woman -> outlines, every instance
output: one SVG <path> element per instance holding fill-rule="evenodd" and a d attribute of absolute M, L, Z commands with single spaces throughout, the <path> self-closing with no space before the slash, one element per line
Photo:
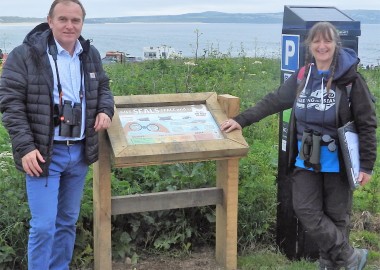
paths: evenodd
<path fill-rule="evenodd" d="M 293 207 L 298 218 L 320 249 L 320 269 L 339 269 L 343 267 L 350 270 L 363 269 L 367 261 L 368 251 L 364 249 L 357 249 L 352 247 L 349 242 L 349 226 L 352 203 L 352 191 L 349 185 L 338 141 L 337 129 L 350 121 L 354 121 L 359 134 L 360 150 L 360 172 L 359 181 L 362 186 L 369 182 L 376 158 L 376 130 L 377 124 L 373 99 L 364 80 L 357 71 L 359 60 L 355 52 L 351 49 L 341 47 L 339 35 L 336 28 L 330 22 L 318 22 L 310 29 L 308 37 L 305 42 L 306 47 L 305 66 L 293 74 L 278 90 L 267 95 L 253 107 L 248 109 L 232 119 L 225 121 L 221 124 L 221 130 L 228 132 L 237 129 L 241 129 L 270 115 L 292 107 L 292 112 L 288 142 L 289 170 L 292 174 L 292 185 Z"/>

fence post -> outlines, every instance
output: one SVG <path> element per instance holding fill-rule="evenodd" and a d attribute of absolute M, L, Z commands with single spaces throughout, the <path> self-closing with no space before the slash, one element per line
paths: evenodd
<path fill-rule="evenodd" d="M 105 130 L 98 133 L 99 139 L 99 159 L 93 166 L 93 199 L 94 221 L 94 270 L 112 270 L 112 258 L 111 235 L 111 169 L 110 148 L 110 144 L 107 138 Z"/>

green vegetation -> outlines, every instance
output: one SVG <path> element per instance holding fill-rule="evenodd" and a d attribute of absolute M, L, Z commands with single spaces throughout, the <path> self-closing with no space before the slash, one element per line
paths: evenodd
<path fill-rule="evenodd" d="M 229 94 L 240 97 L 242 110 L 249 107 L 280 84 L 280 62 L 276 59 L 255 59 L 245 57 L 243 48 L 241 54 L 237 59 L 214 51 L 204 59 L 183 59 L 148 61 L 138 63 L 116 64 L 105 67 L 111 79 L 111 87 L 115 95 L 129 95 L 190 92 L 216 92 L 220 94 Z M 278 251 L 275 241 L 276 213 L 276 185 L 278 142 L 278 115 L 273 115 L 244 130 L 243 134 L 251 147 L 248 156 L 240 160 L 239 177 L 238 247 L 239 251 L 239 269 L 315 269 L 315 263 L 307 260 L 290 261 Z M 140 213 L 116 216 L 112 216 L 112 253 L 115 260 L 123 260 L 128 256 L 135 263 L 143 252 L 170 252 L 175 255 L 186 255 L 196 248 L 203 245 L 213 246 L 215 235 L 215 206 Z M 29 215 L 25 193 L 24 176 L 15 170 L 12 158 L 9 138 L 4 128 L 0 125 L 0 209 L 0 269 L 26 269 L 26 253 Z M 210 162 L 116 169 L 112 169 L 112 196 L 215 186 L 215 162 Z M 355 246 L 367 247 L 371 250 L 368 270 L 380 266 L 380 194 L 379 159 L 372 180 L 367 186 L 355 191 L 352 242 Z M 86 184 L 81 214 L 78 224 L 78 233 L 72 269 L 83 269 L 90 268 L 93 261 L 92 171 L 90 171 Z M 380 70 L 361 70 L 376 97 L 380 99 Z M 378 115 L 380 115 L 379 101 L 376 106 Z"/>

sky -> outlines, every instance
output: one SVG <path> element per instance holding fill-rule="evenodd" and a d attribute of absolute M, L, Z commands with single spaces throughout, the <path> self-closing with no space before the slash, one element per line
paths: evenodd
<path fill-rule="evenodd" d="M 209 11 L 215 11 L 231 13 L 268 13 L 283 12 L 285 5 L 318 6 L 323 6 L 328 7 L 333 6 L 341 10 L 365 9 L 372 10 L 380 10 L 380 4 L 378 0 L 362 0 L 358 1 L 336 0 L 331 4 L 332 0 L 321 0 L 317 1 L 303 0 L 270 0 L 268 1 L 258 0 L 160 0 L 81 0 L 86 10 L 87 18 L 98 18 L 111 17 L 134 16 L 167 15 L 175 15 L 189 13 L 195 13 Z M 35 1 L 25 0 L 3 0 L 1 5 L 0 16 L 15 16 L 24 17 L 45 18 L 53 0 L 39 0 Z"/>

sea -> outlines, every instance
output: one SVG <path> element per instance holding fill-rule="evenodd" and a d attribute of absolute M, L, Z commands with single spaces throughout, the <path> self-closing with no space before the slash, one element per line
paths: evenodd
<path fill-rule="evenodd" d="M 104 58 L 106 51 L 123 51 L 129 56 L 143 58 L 143 48 L 163 46 L 168 48 L 185 57 L 201 57 L 211 55 L 228 55 L 234 57 L 243 55 L 250 57 L 281 58 L 281 44 L 282 24 L 254 24 L 232 23 L 123 23 L 109 24 L 84 24 L 82 34 L 86 39 L 90 39 Z M 358 54 L 362 64 L 366 66 L 380 66 L 380 36 L 378 32 L 380 24 L 361 24 L 361 33 L 359 37 Z M 38 23 L 29 23 L 25 24 L 0 24 L 0 48 L 5 52 L 9 52 L 23 41 L 25 35 Z"/>

